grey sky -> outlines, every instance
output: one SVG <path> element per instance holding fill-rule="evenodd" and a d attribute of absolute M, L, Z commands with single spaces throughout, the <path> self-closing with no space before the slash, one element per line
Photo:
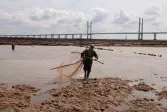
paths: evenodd
<path fill-rule="evenodd" d="M 140 16 L 144 18 L 144 31 L 165 31 L 167 28 L 167 21 L 166 23 L 167 15 L 167 0 L 60 0 L 5 0 L 1 0 L 0 7 L 0 34 L 21 34 L 44 33 L 59 33 L 86 32 L 86 20 L 93 21 L 93 32 L 101 31 L 99 32 L 130 31 L 137 31 L 138 23 L 138 17 Z"/>

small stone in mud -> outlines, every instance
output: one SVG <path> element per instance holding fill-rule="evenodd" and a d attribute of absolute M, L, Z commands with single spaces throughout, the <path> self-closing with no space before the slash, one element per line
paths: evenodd
<path fill-rule="evenodd" d="M 21 85 L 16 85 L 11 87 L 14 89 L 19 90 L 23 92 L 28 92 L 33 93 L 39 91 L 39 89 L 36 89 L 36 88 L 29 85 L 23 85 L 25 84 Z"/>
<path fill-rule="evenodd" d="M 37 93 L 33 93 L 33 96 L 38 96 L 38 94 Z"/>
<path fill-rule="evenodd" d="M 167 77 L 159 77 L 164 80 L 167 79 Z"/>
<path fill-rule="evenodd" d="M 140 79 L 138 80 L 143 81 L 145 79 Z"/>
<path fill-rule="evenodd" d="M 131 80 L 124 80 L 128 83 L 134 82 Z"/>
<path fill-rule="evenodd" d="M 163 98 L 161 98 L 159 96 L 158 101 L 159 101 Z"/>
<path fill-rule="evenodd" d="M 156 90 L 154 88 L 150 87 L 151 86 L 144 84 L 146 83 L 141 83 L 137 85 L 134 85 L 133 88 L 140 91 L 148 92 L 146 91 Z"/>
<path fill-rule="evenodd" d="M 143 100 L 148 101 L 154 101 L 154 99 L 143 98 Z"/>
<path fill-rule="evenodd" d="M 138 80 L 135 80 L 135 82 L 138 82 Z"/>
<path fill-rule="evenodd" d="M 154 84 L 150 84 L 154 86 L 156 85 Z"/>
<path fill-rule="evenodd" d="M 128 106 L 130 106 L 128 110 L 125 112 L 146 112 L 144 111 L 149 112 L 156 112 L 154 111 L 159 112 L 166 112 L 166 109 L 161 107 L 159 107 L 159 105 L 149 99 L 144 98 L 142 99 L 138 99 L 130 101 L 130 105 Z"/>
<path fill-rule="evenodd" d="M 159 103 L 156 105 L 161 106 L 163 105 Z"/>
<path fill-rule="evenodd" d="M 164 98 L 167 99 L 167 91 L 163 91 L 155 94 L 159 97 L 158 99 L 160 100 Z"/>
<path fill-rule="evenodd" d="M 101 108 L 101 110 L 102 112 L 106 109 Z"/>
<path fill-rule="evenodd" d="M 149 99 L 152 101 L 154 101 L 154 99 Z"/>
<path fill-rule="evenodd" d="M 114 51 L 111 49 L 107 49 L 107 51 Z"/>

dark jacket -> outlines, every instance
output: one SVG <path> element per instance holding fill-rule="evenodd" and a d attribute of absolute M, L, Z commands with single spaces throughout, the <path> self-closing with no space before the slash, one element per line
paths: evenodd
<path fill-rule="evenodd" d="M 91 64 L 92 64 L 92 58 L 94 57 L 98 59 L 97 53 L 93 50 L 87 49 L 85 49 L 81 54 L 81 56 L 84 60 L 83 59 L 84 63 Z"/>

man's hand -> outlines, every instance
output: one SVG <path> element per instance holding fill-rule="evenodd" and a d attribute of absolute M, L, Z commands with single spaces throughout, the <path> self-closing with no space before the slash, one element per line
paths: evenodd
<path fill-rule="evenodd" d="M 97 58 L 93 60 L 97 61 L 99 59 Z"/>

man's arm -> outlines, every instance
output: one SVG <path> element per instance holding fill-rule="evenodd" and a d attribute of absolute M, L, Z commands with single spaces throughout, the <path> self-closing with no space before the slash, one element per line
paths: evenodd
<path fill-rule="evenodd" d="M 81 54 L 81 58 L 83 58 L 85 56 L 86 50 L 84 50 Z"/>
<path fill-rule="evenodd" d="M 94 56 L 97 60 L 98 58 L 98 56 L 96 52 L 94 50 Z"/>

